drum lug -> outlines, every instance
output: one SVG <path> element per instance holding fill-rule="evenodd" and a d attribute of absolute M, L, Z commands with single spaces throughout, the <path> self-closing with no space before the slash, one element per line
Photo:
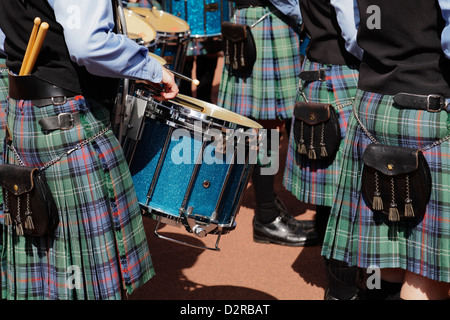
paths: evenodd
<path fill-rule="evenodd" d="M 186 221 L 190 229 L 193 233 L 195 235 L 200 238 L 204 238 L 207 234 L 213 232 L 217 227 L 218 226 L 207 222 L 201 222 L 195 219 L 195 215 L 192 215 L 193 210 L 193 206 L 189 206 L 186 211 L 185 215 Z"/>

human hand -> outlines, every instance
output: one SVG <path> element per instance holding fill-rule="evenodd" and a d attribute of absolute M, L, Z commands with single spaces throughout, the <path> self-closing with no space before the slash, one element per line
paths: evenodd
<path fill-rule="evenodd" d="M 158 90 L 160 94 L 158 95 L 153 96 L 156 100 L 161 101 L 173 99 L 178 94 L 179 90 L 179 89 L 175 81 L 175 79 L 174 74 L 164 67 L 162 67 L 162 73 L 163 71 L 162 80 L 159 85 L 162 85 L 161 91 Z M 155 83 L 148 82 L 148 85 L 149 84 L 154 87 Z"/>

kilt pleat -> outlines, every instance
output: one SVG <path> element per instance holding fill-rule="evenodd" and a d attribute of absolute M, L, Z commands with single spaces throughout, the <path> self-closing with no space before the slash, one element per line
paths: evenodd
<path fill-rule="evenodd" d="M 437 281 L 450 282 L 450 144 L 449 140 L 423 152 L 431 171 L 432 183 L 431 197 L 422 220 L 406 223 L 389 223 L 380 214 L 374 213 L 367 206 L 360 192 L 361 186 L 360 176 L 363 168 L 361 160 L 364 150 L 371 141 L 357 124 L 355 117 L 350 115 L 347 134 L 343 148 L 343 157 L 335 204 L 332 209 L 322 250 L 324 256 L 337 259 L 364 268 L 371 266 L 382 268 L 401 268 Z M 422 148 L 450 134 L 449 110 L 433 113 L 420 110 L 399 109 L 394 106 L 392 97 L 368 92 L 358 91 L 356 96 L 355 107 L 358 115 L 364 125 L 379 143 L 412 148 Z"/>
<path fill-rule="evenodd" d="M 99 300 L 120 299 L 124 293 L 131 293 L 155 275 L 143 225 L 142 218 L 128 166 L 120 145 L 110 129 L 82 148 L 73 152 L 45 170 L 45 175 L 57 205 L 60 222 L 53 235 L 39 238 L 17 236 L 13 226 L 3 226 L 5 244 L 2 257 L 2 274 L 6 275 L 2 284 L 7 292 L 1 298 L 12 299 L 94 299 Z M 36 108 L 28 101 L 9 100 L 8 123 L 16 149 L 26 165 L 39 167 L 70 149 L 83 140 L 93 136 L 109 124 L 109 110 L 94 102 L 80 98 L 59 106 Z M 50 133 L 41 131 L 37 121 L 41 118 L 79 110 L 81 124 L 69 130 L 58 130 Z M 13 153 L 8 150 L 6 158 L 9 163 L 19 163 Z"/>
<path fill-rule="evenodd" d="M 294 138 L 294 129 L 291 130 L 283 181 L 284 187 L 301 201 L 307 203 L 331 207 L 334 201 L 335 195 L 335 190 L 339 176 L 339 168 L 342 155 L 343 138 L 341 142 L 340 147 L 334 158 L 327 160 L 311 160 L 306 157 L 299 155 L 297 151 L 298 145 Z M 302 91 L 309 102 L 313 102 L 330 104 L 334 107 L 339 119 L 341 135 L 344 139 L 346 133 L 348 119 L 352 109 L 352 104 L 357 90 L 358 72 L 357 68 L 349 66 L 329 65 L 310 61 L 305 59 L 302 71 L 315 71 L 323 68 L 326 69 L 326 81 L 300 81 L 297 97 L 297 101 L 305 101 Z M 294 128 L 295 119 L 292 119 L 292 128 Z"/>
<path fill-rule="evenodd" d="M 247 117 L 262 120 L 290 119 L 292 116 L 301 65 L 300 46 L 299 35 L 279 17 L 280 13 L 272 7 L 252 7 L 238 10 L 236 15 L 230 21 L 237 23 L 251 25 L 271 10 L 270 15 L 251 29 L 257 49 L 257 58 L 250 76 L 243 74 L 232 75 L 226 66 L 224 67 L 219 88 L 218 105 L 232 111 Z"/>
<path fill-rule="evenodd" d="M 8 83 L 8 75 L 6 67 L 6 61 L 4 58 L 0 58 L 0 164 L 4 163 L 3 162 L 3 153 L 4 145 L 3 143 L 5 135 L 6 121 L 6 114 L 8 91 L 9 88 Z M 2 189 L 0 186 L 0 255 L 2 254 L 3 242 L 3 232 L 1 226 L 3 223 L 3 202 Z M 6 275 L 0 265 L 0 279 L 2 284 L 1 288 L 2 292 L 2 296 L 6 289 L 4 285 L 5 282 L 4 279 Z M 3 264 L 3 261 L 0 257 L 0 264 Z"/>

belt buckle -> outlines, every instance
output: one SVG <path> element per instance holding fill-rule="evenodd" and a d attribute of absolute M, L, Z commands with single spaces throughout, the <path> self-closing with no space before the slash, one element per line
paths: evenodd
<path fill-rule="evenodd" d="M 433 113 L 442 111 L 445 106 L 442 95 L 437 94 L 431 94 L 427 95 L 427 111 L 429 112 L 433 112 Z M 439 109 L 431 109 L 430 106 L 430 99 L 434 99 L 437 98 L 439 99 Z"/>
<path fill-rule="evenodd" d="M 73 128 L 74 126 L 74 121 L 73 114 L 71 113 L 65 112 L 67 113 L 62 113 L 58 114 L 58 123 L 60 127 L 58 128 L 61 130 L 68 130 Z M 64 117 L 69 116 L 69 119 L 68 119 Z M 69 125 L 66 123 L 69 122 Z"/>
<path fill-rule="evenodd" d="M 326 81 L 326 69 L 319 69 L 318 71 L 319 77 L 318 75 L 318 80 L 324 82 L 322 81 Z"/>
<path fill-rule="evenodd" d="M 67 101 L 67 97 L 65 96 L 57 96 L 55 97 L 51 97 L 52 104 L 55 105 L 62 105 L 66 103 Z M 63 101 L 61 102 L 57 102 L 56 103 L 55 98 L 63 98 Z"/>

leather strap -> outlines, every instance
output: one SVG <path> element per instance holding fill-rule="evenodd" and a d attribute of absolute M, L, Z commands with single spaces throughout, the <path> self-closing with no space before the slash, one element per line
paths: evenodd
<path fill-rule="evenodd" d="M 33 75 L 25 76 L 17 76 L 9 73 L 9 96 L 14 99 L 19 100 L 34 100 L 55 97 L 72 97 L 80 94 L 76 93 L 47 82 L 38 78 Z"/>
<path fill-rule="evenodd" d="M 47 117 L 39 120 L 39 124 L 43 130 L 51 131 L 58 130 L 68 130 L 79 124 L 80 124 L 80 120 L 79 113 L 75 112 L 76 113 L 62 113 L 56 116 Z"/>
<path fill-rule="evenodd" d="M 444 110 L 446 107 L 445 98 L 438 94 L 420 95 L 405 93 L 399 93 L 394 95 L 393 99 L 396 104 L 402 108 L 407 109 L 412 109 L 425 110 L 431 112 L 438 112 Z"/>
<path fill-rule="evenodd" d="M 73 100 L 77 97 L 56 96 L 54 97 L 46 98 L 34 100 L 32 100 L 33 105 L 37 107 L 42 107 L 52 105 L 62 105 L 71 100 Z"/>
<path fill-rule="evenodd" d="M 320 70 L 312 71 L 304 71 L 300 73 L 300 77 L 302 80 L 309 81 L 326 81 L 326 69 L 318 69 Z"/>

